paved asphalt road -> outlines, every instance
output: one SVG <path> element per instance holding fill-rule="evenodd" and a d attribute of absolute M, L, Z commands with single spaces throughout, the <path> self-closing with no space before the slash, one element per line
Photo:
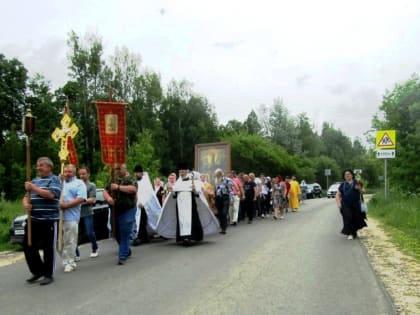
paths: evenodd
<path fill-rule="evenodd" d="M 241 223 L 237 226 L 228 228 L 228 234 L 208 237 L 200 244 L 187 248 L 176 245 L 173 240 L 164 241 L 156 240 L 151 244 L 133 248 L 133 257 L 123 266 L 117 266 L 116 245 L 112 240 L 101 241 L 100 246 L 100 256 L 95 259 L 88 258 L 89 250 L 87 246 L 82 246 L 82 260 L 74 273 L 64 274 L 59 261 L 54 283 L 43 288 L 37 284 L 26 284 L 24 280 L 30 276 L 25 263 L 21 262 L 0 268 L 0 314 L 150 314 L 169 314 L 173 315 L 196 314 L 350 314 L 396 314 L 391 300 L 369 264 L 365 250 L 358 239 L 351 241 L 339 234 L 341 218 L 333 200 L 323 198 L 305 201 L 298 213 L 288 213 L 286 220 L 258 219 L 252 224 Z"/>

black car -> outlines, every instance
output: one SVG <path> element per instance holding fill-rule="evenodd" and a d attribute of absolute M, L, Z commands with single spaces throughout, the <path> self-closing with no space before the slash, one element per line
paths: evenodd
<path fill-rule="evenodd" d="M 312 183 L 314 184 L 307 184 L 307 186 L 306 195 L 307 199 L 316 198 L 316 197 L 321 198 L 322 196 L 322 190 L 321 186 L 317 183 Z"/>
<path fill-rule="evenodd" d="M 103 194 L 103 189 L 96 189 L 96 201 L 93 207 L 94 217 L 94 228 L 96 236 L 98 240 L 105 239 L 110 237 L 111 226 L 110 222 L 111 212 L 109 206 L 104 199 Z M 10 229 L 10 242 L 13 243 L 23 244 L 24 238 L 24 231 L 27 217 L 26 214 L 15 218 Z M 84 224 L 79 224 L 79 244 L 85 243 L 89 241 L 85 229 Z"/>

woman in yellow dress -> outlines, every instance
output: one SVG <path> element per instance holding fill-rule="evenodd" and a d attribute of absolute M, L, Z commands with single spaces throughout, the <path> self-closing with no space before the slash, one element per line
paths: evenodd
<path fill-rule="evenodd" d="M 296 181 L 296 177 L 294 176 L 292 176 L 292 178 L 290 182 L 289 201 L 289 205 L 292 210 L 292 212 L 296 212 L 298 210 L 299 206 L 299 197 L 301 193 L 300 186 L 298 182 Z"/>

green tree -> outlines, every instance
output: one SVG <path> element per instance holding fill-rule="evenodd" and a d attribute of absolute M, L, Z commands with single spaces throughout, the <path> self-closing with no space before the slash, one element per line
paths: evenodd
<path fill-rule="evenodd" d="M 41 156 L 48 156 L 54 161 L 59 161 L 58 157 L 59 145 L 52 140 L 51 135 L 56 127 L 60 127 L 60 121 L 62 117 L 62 112 L 64 107 L 64 103 L 60 104 L 56 101 L 54 96 L 50 91 L 49 84 L 42 75 L 37 74 L 29 80 L 27 92 L 27 103 L 31 104 L 31 111 L 35 118 L 35 124 L 34 133 L 31 138 L 31 165 L 35 165 L 35 160 Z M 60 163 L 54 163 L 57 164 L 56 171 L 59 171 L 58 164 Z M 32 172 L 36 172 L 34 168 Z"/>
<path fill-rule="evenodd" d="M 162 160 L 162 171 L 165 175 L 175 169 L 176 162 L 185 160 L 191 165 L 193 165 L 194 153 L 195 144 L 218 141 L 217 132 L 217 120 L 213 108 L 204 97 L 195 94 L 192 90 L 191 84 L 186 81 L 177 82 L 173 80 L 169 85 L 167 94 L 164 98 L 159 113 L 159 119 L 162 124 L 162 128 L 165 138 L 158 144 L 161 148 L 159 155 Z"/>
<path fill-rule="evenodd" d="M 230 120 L 224 125 L 220 125 L 219 128 L 219 132 L 222 137 L 231 135 L 238 134 L 246 132 L 246 128 L 245 124 L 235 119 L 231 120 Z"/>
<path fill-rule="evenodd" d="M 352 145 L 351 141 L 348 137 L 344 135 L 342 131 L 334 128 L 332 124 L 324 122 L 321 135 L 325 150 L 322 154 L 326 156 L 335 160 L 341 169 L 350 168 L 354 168 L 352 157 Z"/>
<path fill-rule="evenodd" d="M 262 128 L 257 115 L 254 110 L 252 110 L 247 117 L 247 118 L 244 123 L 244 125 L 246 129 L 249 134 L 254 134 L 258 135 L 262 133 Z"/>
<path fill-rule="evenodd" d="M 97 128 L 96 110 L 93 104 L 93 102 L 99 99 L 106 99 L 107 92 L 109 91 L 110 82 L 103 82 L 104 61 L 102 59 L 103 50 L 102 39 L 95 35 L 88 34 L 84 41 L 73 31 L 71 31 L 67 42 L 70 49 L 69 58 L 70 63 L 69 70 L 69 75 L 74 81 L 62 91 L 67 92 L 72 92 L 70 100 L 71 102 L 71 111 L 80 115 L 81 129 L 79 136 L 83 138 L 84 149 L 80 151 L 81 159 L 90 167 L 93 173 L 97 168 L 97 166 L 93 159 L 96 155 L 95 153 L 99 148 Z"/>
<path fill-rule="evenodd" d="M 420 175 L 418 171 L 420 167 L 420 161 L 418 157 L 420 154 L 420 79 L 418 75 L 414 75 L 409 80 L 402 84 L 397 84 L 394 89 L 383 97 L 382 105 L 380 107 L 380 113 L 373 118 L 373 126 L 378 130 L 396 130 L 397 146 L 397 158 L 390 161 L 390 178 L 393 183 L 404 189 L 412 192 L 419 191 L 420 183 Z"/>
<path fill-rule="evenodd" d="M 294 120 L 290 117 L 287 109 L 284 105 L 282 99 L 275 99 L 270 113 L 269 124 L 270 131 L 268 133 L 273 143 L 280 145 L 286 149 L 289 154 L 297 154 L 301 153 L 302 145 L 301 141 L 298 137 L 299 131 Z"/>
<path fill-rule="evenodd" d="M 160 160 L 156 153 L 155 147 L 153 142 L 152 135 L 150 131 L 145 131 L 137 135 L 137 140 L 135 144 L 129 148 L 127 159 L 127 165 L 130 171 L 134 169 L 135 165 L 139 164 L 143 166 L 144 171 L 147 171 L 151 180 L 155 177 L 159 175 L 160 167 Z"/>
<path fill-rule="evenodd" d="M 24 172 L 24 146 L 23 141 L 19 138 L 18 133 L 14 125 L 12 125 L 10 132 L 7 133 L 4 144 L 1 151 L 0 156 L 0 164 L 4 165 L 3 182 L 6 177 L 7 179 L 7 185 L 2 186 L 5 193 L 5 199 L 9 200 L 13 200 L 20 196 L 21 197 L 23 196 L 23 192 Z"/>
<path fill-rule="evenodd" d="M 229 142 L 231 145 L 231 154 L 232 168 L 237 171 L 261 173 L 274 175 L 281 174 L 290 174 L 296 172 L 297 166 L 294 160 L 287 153 L 283 148 L 272 143 L 268 140 L 259 135 L 244 133 L 240 134 L 236 134 L 223 138 L 223 141 Z"/>
<path fill-rule="evenodd" d="M 14 58 L 9 60 L 2 54 L 0 54 L 0 115 L 1 119 L 0 126 L 0 147 L 4 144 L 7 132 L 10 131 L 12 125 L 21 125 L 25 101 L 25 96 L 27 76 L 27 70 L 21 62 Z"/>
<path fill-rule="evenodd" d="M 298 115 L 297 127 L 298 133 L 298 137 L 302 146 L 300 152 L 301 150 L 301 156 L 306 157 L 304 156 L 311 157 L 318 157 L 323 149 L 323 144 L 318 134 L 314 130 L 314 125 L 310 123 L 310 121 L 306 113 Z"/>

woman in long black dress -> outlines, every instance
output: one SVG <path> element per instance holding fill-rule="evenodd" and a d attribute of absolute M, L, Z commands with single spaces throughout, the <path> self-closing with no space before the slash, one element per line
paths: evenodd
<path fill-rule="evenodd" d="M 344 182 L 340 184 L 336 197 L 337 206 L 339 207 L 343 218 L 343 227 L 341 233 L 347 235 L 347 239 L 353 239 L 357 237 L 357 231 L 367 225 L 365 221 L 366 219 L 366 214 L 361 211 L 361 202 L 363 187 L 362 182 L 355 180 L 353 171 L 347 168 L 343 173 Z"/>

